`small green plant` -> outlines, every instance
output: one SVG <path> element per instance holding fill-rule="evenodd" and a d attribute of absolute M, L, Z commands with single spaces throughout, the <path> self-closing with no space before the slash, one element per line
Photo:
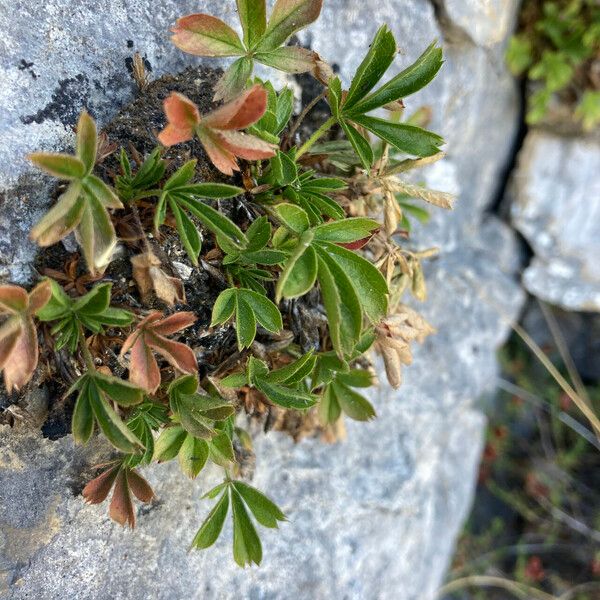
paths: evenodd
<path fill-rule="evenodd" d="M 70 361 L 72 374 L 64 379 L 67 395 L 76 395 L 72 423 L 74 441 L 85 445 L 98 430 L 121 456 L 83 490 L 89 503 L 102 503 L 113 489 L 109 515 L 120 524 L 135 526 L 134 498 L 149 503 L 154 494 L 137 470 L 151 463 L 177 460 L 184 475 L 195 480 L 210 463 L 224 469 L 225 481 L 205 495 L 218 500 L 193 540 L 192 548 L 205 549 L 217 540 L 230 507 L 233 519 L 233 556 L 240 566 L 262 561 L 262 546 L 252 519 L 271 529 L 286 517 L 266 496 L 240 480 L 244 453 L 252 453 L 252 440 L 236 418 L 241 413 L 293 414 L 317 432 L 333 437 L 343 416 L 366 422 L 376 417 L 376 409 L 360 391 L 376 384 L 368 363 L 371 349 L 382 355 L 391 387 L 401 384 L 401 366 L 412 362 L 411 343 L 422 340 L 434 330 L 416 311 L 401 303 L 406 288 L 420 301 L 427 295 L 421 262 L 435 251 L 413 251 L 402 242 L 410 235 L 407 214 L 426 221 L 427 212 L 413 202 L 421 200 L 449 210 L 453 198 L 400 179 L 400 174 L 442 158 L 440 137 L 424 128 L 428 110 L 421 109 L 402 122 L 403 99 L 429 83 L 442 65 L 441 49 L 432 43 L 416 62 L 377 88 L 397 53 L 395 38 L 386 26 L 380 28 L 347 91 L 314 51 L 282 46 L 293 33 L 315 20 L 321 8 L 320 0 L 277 0 L 267 22 L 265 0 L 237 1 L 244 32 L 243 42 L 226 24 L 205 14 L 182 17 L 173 31 L 177 46 L 200 56 L 239 56 L 214 91 L 227 102 L 202 117 L 196 102 L 174 91 L 164 101 L 166 127 L 157 135 L 161 145 L 142 157 L 134 147 L 114 157 L 113 167 L 99 169 L 115 188 L 93 175 L 98 137 L 93 119 L 83 112 L 77 129 L 77 156 L 33 154 L 32 162 L 69 183 L 67 189 L 31 234 L 43 247 L 56 243 L 75 229 L 90 274 L 80 275 L 77 258 L 68 260 L 63 273 L 55 269 L 30 294 L 15 286 L 0 286 L 0 314 L 7 316 L 0 330 L 0 361 L 8 391 L 25 387 L 37 368 L 38 352 L 33 316 L 43 324 L 46 367 L 55 373 Z M 320 80 L 332 114 L 300 143 L 295 135 L 310 106 L 292 124 L 293 94 L 250 77 L 254 60 L 291 72 L 311 71 Z M 117 269 L 111 261 L 120 228 L 125 229 Z M 191 141 L 197 136 L 210 162 L 198 163 L 204 156 Z M 379 108 L 389 111 L 388 120 L 369 114 Z M 131 282 L 122 268 L 124 257 L 131 262 Z M 210 297 L 210 307 L 197 297 Z"/>
<path fill-rule="evenodd" d="M 600 84 L 593 67 L 600 51 L 600 8 L 595 0 L 571 0 L 560 2 L 553 0 L 527 0 L 522 6 L 519 32 L 511 38 L 506 55 L 509 67 L 515 75 L 523 75 L 535 84 L 528 102 L 527 121 L 532 124 L 540 123 L 547 115 L 553 97 L 558 97 L 570 107 L 573 118 L 581 123 L 585 130 L 592 130 L 600 121 Z"/>
<path fill-rule="evenodd" d="M 323 0 L 277 0 L 267 22 L 266 0 L 237 0 L 238 12 L 243 31 L 243 41 L 232 28 L 217 18 L 204 14 L 188 15 L 178 20 L 173 30 L 172 41 L 178 48 L 193 55 L 211 57 L 238 57 L 226 71 L 216 87 L 215 100 L 232 98 L 243 90 L 253 71 L 254 61 L 290 73 L 313 72 L 317 74 L 328 69 L 315 52 L 303 48 L 282 46 L 288 38 L 317 19 L 320 13 Z"/>

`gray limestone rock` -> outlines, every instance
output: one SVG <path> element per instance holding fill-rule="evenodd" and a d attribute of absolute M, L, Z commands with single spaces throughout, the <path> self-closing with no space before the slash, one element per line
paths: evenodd
<path fill-rule="evenodd" d="M 600 312 L 600 176 L 600 143 L 593 139 L 565 137 L 537 130 L 529 133 L 520 152 L 512 193 L 511 215 L 513 223 L 533 248 L 534 256 L 523 277 L 524 285 L 530 293 L 567 310 Z"/>
<path fill-rule="evenodd" d="M 407 100 L 409 112 L 426 103 L 433 109 L 432 129 L 441 131 L 447 140 L 448 158 L 422 175 L 427 184 L 458 193 L 457 209 L 449 215 L 434 210 L 431 225 L 415 229 L 414 247 L 441 246 L 441 256 L 427 265 L 429 298 L 422 310 L 439 332 L 416 351 L 414 364 L 405 370 L 405 383 L 397 393 L 384 384 L 371 395 L 380 418 L 370 423 L 347 423 L 348 439 L 329 447 L 310 439 L 296 445 L 282 433 L 256 436 L 257 466 L 253 483 L 278 501 L 291 519 L 277 532 L 264 532 L 265 560 L 260 569 L 240 570 L 233 563 L 227 538 L 209 552 L 187 554 L 188 545 L 209 506 L 200 497 L 217 475 L 210 471 L 195 482 L 185 481 L 174 464 L 145 469 L 159 499 L 150 508 L 140 508 L 136 532 L 125 531 L 108 520 L 102 509 L 85 506 L 79 494 L 87 466 L 98 457 L 101 447 L 75 448 L 69 436 L 52 442 L 33 431 L 5 428 L 0 431 L 0 590 L 13 600 L 69 598 L 73 600 L 215 598 L 327 598 L 428 600 L 443 580 L 456 538 L 470 505 L 485 420 L 473 404 L 493 383 L 496 371 L 494 352 L 509 330 L 496 308 L 514 317 L 524 298 L 515 278 L 520 256 L 512 235 L 495 218 L 484 219 L 483 211 L 493 202 L 512 147 L 517 121 L 516 93 L 502 62 L 502 48 L 517 2 L 496 2 L 497 12 L 476 9 L 469 0 L 448 2 L 447 18 L 437 20 L 433 3 L 423 0 L 326 0 L 321 20 L 300 36 L 339 68 L 347 83 L 380 23 L 388 22 L 402 47 L 397 69 L 407 65 L 436 37 L 444 41 L 446 64 L 431 88 Z M 131 96 L 133 87 L 126 67 L 135 49 L 150 63 L 153 77 L 198 62 L 169 45 L 168 28 L 180 14 L 202 10 L 235 22 L 234 2 L 176 0 L 49 0 L 43 4 L 23 0 L 0 6 L 2 90 L 0 131 L 0 260 L 4 278 L 26 280 L 33 251 L 25 240 L 29 226 L 49 200 L 44 178 L 33 176 L 23 157 L 28 151 L 66 147 L 73 141 L 72 125 L 84 104 L 104 124 Z M 473 31 L 468 21 L 473 13 L 479 22 Z M 452 35 L 461 26 L 469 35 Z"/>

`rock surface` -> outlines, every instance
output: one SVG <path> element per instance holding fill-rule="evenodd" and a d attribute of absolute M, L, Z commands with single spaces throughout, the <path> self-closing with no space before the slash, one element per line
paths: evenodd
<path fill-rule="evenodd" d="M 600 180 L 600 142 L 591 139 L 564 137 L 537 130 L 528 134 L 520 152 L 512 193 L 511 215 L 514 226 L 522 233 L 533 249 L 534 256 L 523 277 L 524 285 L 531 294 L 567 310 L 600 312 Z"/>
<path fill-rule="evenodd" d="M 416 227 L 414 246 L 440 245 L 442 256 L 427 266 L 430 297 L 423 311 L 438 331 L 418 350 L 399 393 L 383 385 L 372 397 L 380 418 L 368 424 L 347 423 L 348 440 L 329 447 L 313 439 L 295 445 L 283 433 L 256 437 L 257 468 L 253 482 L 279 502 L 291 519 L 278 532 L 264 532 L 265 556 L 262 568 L 243 571 L 233 566 L 228 539 L 209 552 L 186 554 L 187 547 L 208 506 L 201 496 L 212 482 L 212 473 L 193 483 L 183 480 L 174 464 L 145 470 L 160 499 L 149 509 L 140 510 L 134 534 L 112 524 L 101 510 L 83 505 L 80 495 L 82 466 L 94 458 L 94 448 L 74 448 L 70 437 L 51 442 L 33 431 L 1 430 L 0 463 L 0 588 L 11 600 L 68 598 L 75 600 L 206 598 L 367 598 L 428 600 L 443 579 L 458 531 L 469 508 L 482 441 L 484 420 L 473 404 L 492 384 L 496 371 L 494 351 L 508 332 L 494 305 L 514 317 L 523 299 L 515 279 L 519 253 L 510 231 L 482 214 L 493 201 L 512 146 L 517 120 L 516 92 L 502 64 L 502 43 L 512 21 L 516 2 L 496 2 L 504 29 L 500 36 L 489 11 L 475 10 L 470 0 L 452 0 L 445 12 L 426 0 L 393 1 L 327 0 L 321 20 L 300 37 L 336 65 L 347 83 L 379 25 L 387 21 L 401 44 L 400 69 L 437 37 L 445 42 L 446 65 L 432 86 L 406 103 L 410 112 L 426 102 L 434 110 L 431 128 L 445 134 L 449 157 L 422 175 L 428 185 L 458 192 L 460 199 L 452 215 L 435 211 L 428 227 Z M 131 96 L 133 88 L 125 65 L 135 49 L 148 59 L 154 76 L 196 62 L 170 46 L 167 31 L 178 15 L 199 10 L 198 1 L 49 0 L 44 4 L 21 0 L 19 8 L 0 6 L 0 27 L 6 32 L 2 41 L 3 113 L 0 123 L 0 176 L 6 195 L 0 203 L 0 262 L 11 279 L 27 278 L 32 250 L 25 242 L 28 226 L 47 201 L 47 193 L 30 174 L 22 157 L 27 151 L 67 146 L 73 141 L 71 128 L 83 104 L 103 123 Z M 234 2 L 203 1 L 200 9 L 235 22 Z M 12 226 L 17 209 L 20 227 Z M 458 14 L 468 14 L 468 28 Z M 455 34 L 470 28 L 479 33 Z"/>

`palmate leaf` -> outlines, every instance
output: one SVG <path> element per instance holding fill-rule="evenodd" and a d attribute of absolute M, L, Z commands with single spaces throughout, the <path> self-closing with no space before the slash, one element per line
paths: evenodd
<path fill-rule="evenodd" d="M 155 185 L 156 187 L 163 178 L 165 173 L 167 162 L 161 158 L 161 149 L 156 147 L 139 166 L 134 176 L 133 175 L 130 162 L 124 149 L 121 149 L 120 158 L 120 164 L 122 173 L 115 178 L 115 187 L 118 194 L 119 198 L 125 202 L 129 202 L 152 195 L 156 195 Z"/>
<path fill-rule="evenodd" d="M 86 485 L 82 493 L 87 502 L 91 504 L 98 504 L 104 501 L 114 485 L 114 489 L 109 510 L 109 517 L 123 526 L 128 525 L 133 529 L 136 522 L 132 494 L 141 502 L 148 503 L 153 499 L 154 493 L 148 482 L 136 471 L 123 463 L 112 465 L 105 471 Z"/>
<path fill-rule="evenodd" d="M 154 353 L 161 355 L 178 371 L 184 373 L 195 373 L 197 369 L 197 362 L 193 351 L 183 343 L 170 340 L 166 337 L 190 326 L 196 321 L 196 316 L 190 312 L 179 312 L 165 317 L 160 311 L 153 311 L 139 323 L 123 344 L 120 355 L 123 356 L 131 350 L 130 361 L 129 380 L 148 393 L 154 393 L 159 387 L 161 380 L 161 375 Z"/>
<path fill-rule="evenodd" d="M 146 401 L 136 407 L 127 422 L 127 426 L 142 443 L 145 449 L 143 453 L 130 455 L 126 460 L 127 467 L 135 467 L 141 465 L 148 465 L 152 460 L 155 448 L 153 432 L 168 422 L 167 410 L 165 406 L 156 402 L 150 401 Z"/>
<path fill-rule="evenodd" d="M 82 328 L 96 334 L 103 333 L 106 327 L 127 327 L 133 320 L 133 314 L 128 311 L 116 308 L 110 306 L 112 283 L 97 284 L 90 292 L 76 299 L 69 297 L 58 283 L 53 280 L 48 280 L 52 295 L 49 301 L 38 313 L 38 318 L 44 322 L 55 322 L 51 330 L 52 335 L 55 336 L 55 345 L 56 349 L 67 347 L 71 352 L 75 352 L 80 341 L 80 335 Z"/>
<path fill-rule="evenodd" d="M 258 534 L 250 516 L 249 511 L 259 524 L 269 528 L 278 528 L 278 523 L 286 520 L 285 515 L 270 499 L 256 489 L 243 482 L 227 480 L 207 493 L 205 497 L 214 498 L 220 494 L 219 499 L 199 529 L 192 543 L 192 549 L 204 549 L 213 545 L 221 533 L 230 505 L 232 509 L 233 533 L 233 553 L 234 559 L 238 565 L 243 566 L 260 563 L 262 559 L 262 547 Z"/>
<path fill-rule="evenodd" d="M 69 392 L 79 391 L 72 418 L 72 431 L 75 442 L 84 444 L 88 442 L 93 432 L 95 422 L 102 433 L 114 447 L 126 453 L 134 453 L 144 449 L 143 443 L 122 420 L 111 406 L 109 400 L 123 406 L 132 406 L 143 401 L 143 391 L 130 383 L 121 380 L 115 377 L 104 375 L 96 371 L 88 371 L 78 379 Z"/>
<path fill-rule="evenodd" d="M 276 210 L 277 216 L 288 230 L 297 236 L 297 241 L 284 265 L 276 287 L 276 299 L 298 297 L 307 292 L 317 280 L 327 315 L 330 334 L 334 348 L 340 356 L 351 353 L 360 337 L 363 324 L 363 315 L 373 322 L 377 322 L 386 314 L 388 290 L 384 279 L 376 267 L 365 259 L 339 244 L 363 244 L 380 225 L 374 220 L 360 217 L 326 223 L 310 228 L 307 214 L 301 209 L 293 205 L 277 205 Z"/>
<path fill-rule="evenodd" d="M 318 398 L 305 390 L 304 382 L 311 374 L 315 364 L 315 356 L 310 352 L 291 363 L 275 371 L 270 371 L 264 362 L 252 356 L 249 357 L 245 373 L 241 374 L 237 373 L 229 376 L 220 381 L 223 387 L 241 387 L 245 385 L 250 385 L 260 391 L 273 403 L 288 409 L 303 410 L 308 409 L 316 403 Z"/>
<path fill-rule="evenodd" d="M 238 158 L 249 160 L 257 160 L 269 158 L 274 155 L 276 146 L 258 137 L 240 132 L 256 122 L 265 114 L 267 106 L 267 92 L 259 83 L 243 91 L 232 100 L 206 115 L 201 116 L 197 105 L 183 94 L 173 92 L 164 100 L 164 109 L 168 122 L 166 127 L 159 133 L 158 138 L 163 145 L 170 146 L 191 140 L 195 135 L 199 139 L 214 166 L 226 175 L 230 175 L 239 170 Z"/>
<path fill-rule="evenodd" d="M 60 154 L 36 153 L 30 154 L 28 158 L 37 166 L 54 176 L 71 182 L 58 201 L 31 230 L 30 238 L 43 247 L 53 245 L 74 231 L 91 275 L 101 274 L 109 263 L 116 244 L 116 235 L 108 210 L 123 208 L 122 203 L 108 186 L 92 173 L 96 158 L 97 140 L 96 125 L 87 112 L 83 111 L 80 116 L 77 127 L 77 141 L 76 156 Z"/>
<path fill-rule="evenodd" d="M 33 319 L 34 315 L 42 309 L 49 301 L 51 297 L 50 283 L 46 280 L 39 284 L 29 293 L 23 288 L 12 285 L 0 285 L 0 316 L 4 319 L 0 329 L 0 368 L 3 372 L 6 390 L 10 393 L 14 390 L 19 390 L 30 381 L 37 366 L 39 353 L 37 335 Z"/>
<path fill-rule="evenodd" d="M 244 192 L 241 188 L 227 184 L 213 183 L 191 183 L 194 177 L 197 160 L 193 159 L 187 162 L 170 177 L 163 187 L 155 210 L 154 223 L 156 231 L 165 222 L 167 206 L 175 218 L 178 233 L 191 262 L 197 266 L 198 258 L 201 248 L 202 236 L 189 216 L 190 213 L 200 220 L 205 227 L 218 237 L 227 237 L 233 245 L 238 245 L 246 239 L 242 231 L 229 219 L 221 213 L 199 200 L 199 198 L 218 199 L 232 198 Z"/>
<path fill-rule="evenodd" d="M 272 333 L 278 333 L 283 327 L 281 315 L 276 305 L 265 296 L 253 290 L 244 288 L 229 288 L 221 293 L 217 299 L 213 308 L 211 323 L 211 327 L 222 324 L 235 315 L 237 342 L 240 350 L 251 345 L 256 335 L 256 329 L 257 323 Z"/>
<path fill-rule="evenodd" d="M 397 149 L 407 154 L 422 157 L 431 156 L 438 153 L 443 140 L 440 136 L 415 126 L 402 123 L 396 123 L 365 115 L 365 113 L 393 103 L 421 89 L 433 79 L 442 65 L 442 51 L 433 42 L 413 64 L 376 90 L 372 91 L 390 66 L 396 53 L 396 43 L 393 35 L 385 24 L 378 30 L 367 54 L 355 73 L 345 98 L 341 91 L 341 81 L 337 78 L 332 79 L 329 88 L 329 100 L 333 116 L 342 128 L 348 140 L 352 145 L 364 168 L 369 169 L 374 159 L 370 143 L 356 127 L 364 128 Z"/>
<path fill-rule="evenodd" d="M 243 41 L 232 28 L 219 19 L 205 14 L 194 14 L 180 18 L 173 28 L 172 42 L 185 52 L 200 56 L 218 57 L 235 56 L 241 57 L 228 68 L 216 87 L 215 100 L 229 100 L 242 91 L 252 71 L 254 60 L 269 66 L 292 73 L 312 71 L 317 75 L 328 74 L 329 70 L 316 53 L 306 49 L 281 47 L 288 38 L 317 19 L 322 8 L 322 0 L 276 0 L 270 17 L 267 21 L 265 0 L 237 0 L 238 12 L 243 32 Z"/>

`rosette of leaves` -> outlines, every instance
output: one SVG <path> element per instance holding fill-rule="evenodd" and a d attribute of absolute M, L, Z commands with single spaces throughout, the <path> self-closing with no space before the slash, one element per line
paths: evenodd
<path fill-rule="evenodd" d="M 110 306 L 112 283 L 97 284 L 90 292 L 78 298 L 72 298 L 66 294 L 60 285 L 53 280 L 48 280 L 51 292 L 51 296 L 48 302 L 37 314 L 41 322 L 56 322 L 51 329 L 51 333 L 54 337 L 55 348 L 59 350 L 64 347 L 68 348 L 71 353 L 75 352 L 80 342 L 83 342 L 82 337 L 84 329 L 98 335 L 104 333 L 106 327 L 126 327 L 133 321 L 134 315 L 128 311 Z"/>
<path fill-rule="evenodd" d="M 127 203 L 151 196 L 161 193 L 155 189 L 164 177 L 167 163 L 161 157 L 161 148 L 156 148 L 151 152 L 141 164 L 138 159 L 138 170 L 133 174 L 130 161 L 124 149 L 121 149 L 120 160 L 121 174 L 115 177 L 115 187 L 119 197 L 123 201 Z"/>
<path fill-rule="evenodd" d="M 221 386 L 237 388 L 245 386 L 253 387 L 263 393 L 268 400 L 277 405 L 288 409 L 305 410 L 316 404 L 317 398 L 308 389 L 304 381 L 310 376 L 315 364 L 315 357 L 313 353 L 309 352 L 286 366 L 270 371 L 265 362 L 252 356 L 248 358 L 245 372 L 232 374 L 221 380 Z"/>
<path fill-rule="evenodd" d="M 0 329 L 0 368 L 4 373 L 4 380 L 6 389 L 9 393 L 20 389 L 29 382 L 37 366 L 39 353 L 37 335 L 33 318 L 48 302 L 51 296 L 50 284 L 47 280 L 39 284 L 29 293 L 21 287 L 12 285 L 0 285 L 0 317 L 5 317 Z"/>
<path fill-rule="evenodd" d="M 373 163 L 373 151 L 369 142 L 359 130 L 363 129 L 369 131 L 389 145 L 406 154 L 422 157 L 431 156 L 439 152 L 443 139 L 434 133 L 413 125 L 395 122 L 368 115 L 371 111 L 388 106 L 394 107 L 403 98 L 420 90 L 434 78 L 442 64 L 442 50 L 433 42 L 413 64 L 377 89 L 372 91 L 388 69 L 397 53 L 396 40 L 387 26 L 383 25 L 378 31 L 367 54 L 355 73 L 348 91 L 343 93 L 340 79 L 336 77 L 330 81 L 328 93 L 333 122 L 337 122 L 343 130 L 365 169 L 369 169 Z"/>
<path fill-rule="evenodd" d="M 232 244 L 229 237 L 218 236 L 217 241 L 220 247 L 225 253 L 222 263 L 226 271 L 230 275 L 244 288 L 248 288 L 266 297 L 266 292 L 263 282 L 272 281 L 273 277 L 269 271 L 258 267 L 257 265 L 275 266 L 281 264 L 287 256 L 284 252 L 266 247 L 271 239 L 272 227 L 266 215 L 254 220 L 245 233 L 246 241 L 241 245 Z"/>
<path fill-rule="evenodd" d="M 276 302 L 283 298 L 297 298 L 307 293 L 318 282 L 324 307 L 326 311 L 332 345 L 340 357 L 351 353 L 361 337 L 364 317 L 375 324 L 387 313 L 387 301 L 388 289 L 384 279 L 376 267 L 364 258 L 342 245 L 357 249 L 368 241 L 375 230 L 379 229 L 379 224 L 372 219 L 357 217 L 330 222 L 311 227 L 308 215 L 303 209 L 291 204 L 281 204 L 275 207 L 275 211 L 284 228 L 275 234 L 276 247 L 290 252 L 276 285 Z"/>
<path fill-rule="evenodd" d="M 93 274 L 102 273 L 110 261 L 117 239 L 108 210 L 124 208 L 121 202 L 109 186 L 92 173 L 96 161 L 97 145 L 97 134 L 95 122 L 85 110 L 80 115 L 77 127 L 76 155 L 44 153 L 34 153 L 27 156 L 34 164 L 51 175 L 69 182 L 67 189 L 52 208 L 31 230 L 30 238 L 43 247 L 53 245 L 74 231 L 78 242 L 81 248 L 89 271 Z"/>
<path fill-rule="evenodd" d="M 196 135 L 202 144 L 211 162 L 223 173 L 230 176 L 239 169 L 237 158 L 248 160 L 258 160 L 273 157 L 276 146 L 255 136 L 239 131 L 250 126 L 264 115 L 267 105 L 267 92 L 261 85 L 256 84 L 231 101 L 202 117 L 196 104 L 184 95 L 174 92 L 164 101 L 164 108 L 168 123 L 164 130 L 159 134 L 158 139 L 163 145 L 168 146 L 188 141 Z"/>
<path fill-rule="evenodd" d="M 276 305 L 268 298 L 259 292 L 245 288 L 228 288 L 219 295 L 213 307 L 211 323 L 211 327 L 225 323 L 234 316 L 238 347 L 240 351 L 250 346 L 255 338 L 258 324 L 273 333 L 279 332 L 283 327 L 282 317 Z"/>
<path fill-rule="evenodd" d="M 109 517 L 123 526 L 128 525 L 133 529 L 136 522 L 132 493 L 140 502 L 149 503 L 154 497 L 154 493 L 148 482 L 134 469 L 120 461 L 111 465 L 102 473 L 86 485 L 81 493 L 89 504 L 98 504 L 104 501 L 110 492 L 114 488 L 109 510 Z"/>
<path fill-rule="evenodd" d="M 206 14 L 192 14 L 178 19 L 173 29 L 172 42 L 183 51 L 197 56 L 214 57 L 238 57 L 225 72 L 215 88 L 215 100 L 230 99 L 241 91 L 252 74 L 254 61 L 290 73 L 312 72 L 316 77 L 327 77 L 328 69 L 315 52 L 299 47 L 283 47 L 286 40 L 318 18 L 322 5 L 322 0 L 276 0 L 268 21 L 266 11 L 266 0 L 237 0 L 238 12 L 243 31 L 243 39 L 228 25 L 219 19 Z"/>
<path fill-rule="evenodd" d="M 257 196 L 256 201 L 268 201 L 276 194 L 301 207 L 305 210 L 309 217 L 311 225 L 316 225 L 323 222 L 325 217 L 337 220 L 345 218 L 345 212 L 337 202 L 328 196 L 331 192 L 342 190 L 347 187 L 346 183 L 341 179 L 330 177 L 317 177 L 313 170 L 300 171 L 299 165 L 296 161 L 296 149 L 293 148 L 287 152 L 278 151 L 276 155 L 269 162 L 269 169 L 260 182 L 270 185 L 271 189 Z"/>
<path fill-rule="evenodd" d="M 376 414 L 374 408 L 366 398 L 352 388 L 368 388 L 373 386 L 374 382 L 373 375 L 367 370 L 350 368 L 346 362 L 341 360 L 334 352 L 319 354 L 314 371 L 312 385 L 313 389 L 322 388 L 320 396 L 319 408 L 319 418 L 324 425 L 336 423 L 342 412 L 350 418 L 360 421 L 367 421 L 375 418 Z"/>
<path fill-rule="evenodd" d="M 154 455 L 155 461 L 164 462 L 177 458 L 181 469 L 189 478 L 196 478 L 209 459 L 224 467 L 229 467 L 235 460 L 231 437 L 233 427 L 230 421 L 235 412 L 234 407 L 227 401 L 214 395 L 199 393 L 196 376 L 182 376 L 170 384 L 168 392 L 174 425 L 164 429 L 156 441 Z"/>
<path fill-rule="evenodd" d="M 144 449 L 143 443 L 123 421 L 111 405 L 112 402 L 124 407 L 134 406 L 141 403 L 144 397 L 143 390 L 132 384 L 112 376 L 101 373 L 89 365 L 87 371 L 72 385 L 67 394 L 78 392 L 72 419 L 72 431 L 75 441 L 84 445 L 92 437 L 95 422 L 102 433 L 113 446 L 124 453 L 136 453 Z"/>
<path fill-rule="evenodd" d="M 204 549 L 213 545 L 220 535 L 230 507 L 232 515 L 233 527 L 233 556 L 236 563 L 241 566 L 255 564 L 259 565 L 262 560 L 262 546 L 258 534 L 250 516 L 248 510 L 259 524 L 268 528 L 277 528 L 279 523 L 287 520 L 283 512 L 266 496 L 256 489 L 243 482 L 228 479 L 203 495 L 203 499 L 220 497 L 199 529 L 192 543 L 192 549 Z"/>
<path fill-rule="evenodd" d="M 193 183 L 197 160 L 193 159 L 187 162 L 168 179 L 160 191 L 154 218 L 154 226 L 156 230 L 165 222 L 167 208 L 171 211 L 176 223 L 178 234 L 192 264 L 197 265 L 202 243 L 202 236 L 190 216 L 194 216 L 209 230 L 219 238 L 228 239 L 233 246 L 241 248 L 246 239 L 239 227 L 224 215 L 207 204 L 200 201 L 199 198 L 218 199 L 232 198 L 243 193 L 242 189 L 236 186 L 218 183 Z"/>

